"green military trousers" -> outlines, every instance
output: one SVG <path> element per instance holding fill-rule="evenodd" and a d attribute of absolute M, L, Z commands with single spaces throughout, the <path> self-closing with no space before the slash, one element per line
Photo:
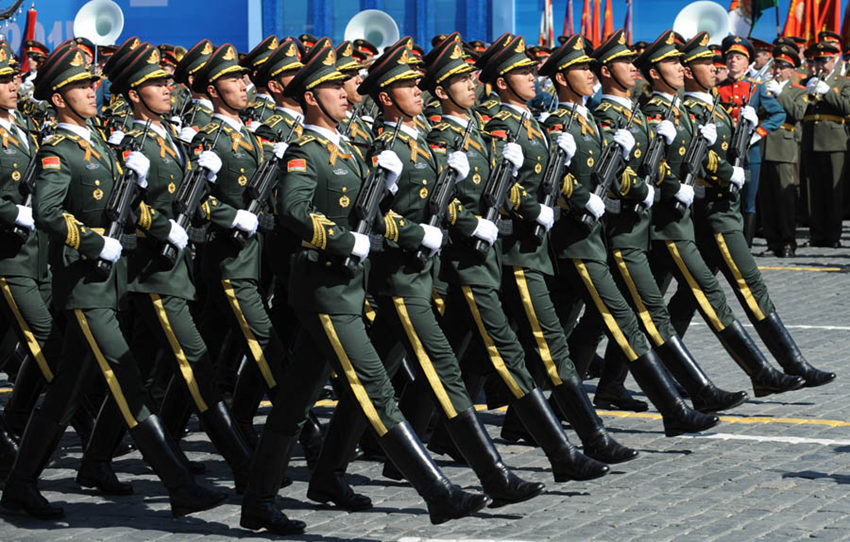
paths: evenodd
<path fill-rule="evenodd" d="M 14 276 L 0 276 L 0 288 L 3 300 L 3 312 L 9 325 L 15 332 L 44 379 L 48 384 L 53 380 L 56 367 L 60 358 L 62 346 L 62 333 L 59 325 L 55 320 L 48 307 L 51 295 L 51 286 L 49 282 L 41 283 L 30 277 Z"/>

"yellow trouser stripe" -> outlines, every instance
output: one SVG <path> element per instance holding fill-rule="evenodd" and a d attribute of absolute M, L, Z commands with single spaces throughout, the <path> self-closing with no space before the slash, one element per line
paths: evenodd
<path fill-rule="evenodd" d="M 2 287 L 3 295 L 15 318 L 24 336 L 29 350 L 33 356 L 45 380 L 49 383 L 53 380 L 54 376 L 40 346 L 27 322 L 23 317 L 13 296 L 10 288 L 5 278 L 0 276 L 0 287 Z"/>
<path fill-rule="evenodd" d="M 368 299 L 364 299 L 364 313 L 366 318 L 369 323 L 374 323 L 377 314 L 375 310 L 370 303 Z"/>
<path fill-rule="evenodd" d="M 629 361 L 635 361 L 638 357 L 626 338 L 607 306 L 601 298 L 583 261 L 579 259 L 574 259 L 573 262 L 585 286 L 601 315 L 605 324 L 611 333 L 615 341 Z"/>
<path fill-rule="evenodd" d="M 208 407 L 202 396 L 192 368 L 186 357 L 181 345 L 172 328 L 161 298 L 158 294 L 150 294 L 155 310 L 158 319 L 176 359 L 182 375 L 187 385 L 190 394 L 200 413 L 206 412 Z"/>
<path fill-rule="evenodd" d="M 758 303 L 755 299 L 749 286 L 740 271 L 730 252 L 722 233 L 715 233 L 715 240 L 726 264 L 732 273 L 735 279 L 738 288 L 742 294 L 750 310 L 759 322 L 766 318 Z"/>
<path fill-rule="evenodd" d="M 612 252 L 617 266 L 631 296 L 638 310 L 638 314 L 644 326 L 644 328 L 656 346 L 660 346 L 664 344 L 664 340 L 660 334 L 648 310 L 642 300 L 635 284 L 633 280 L 620 250 L 616 250 Z"/>
<path fill-rule="evenodd" d="M 536 315 L 524 272 L 521 267 L 514 267 L 514 273 L 521 300 L 535 339 L 538 347 L 539 353 L 550 379 L 555 386 L 561 385 L 562 381 L 558 373 L 557 368 L 554 362 L 547 342 Z"/>
<path fill-rule="evenodd" d="M 267 385 L 270 389 L 276 387 L 276 382 L 268 364 L 265 358 L 263 350 L 250 328 L 240 306 L 239 301 L 236 295 L 230 280 L 224 279 L 222 282 L 227 299 L 235 315 L 252 354 L 256 362 Z"/>
<path fill-rule="evenodd" d="M 712 327 L 718 332 L 723 331 L 726 327 L 720 320 L 711 304 L 690 272 L 680 255 L 677 247 L 674 241 L 664 241 L 671 256 L 688 284 L 697 302 L 702 309 Z"/>
<path fill-rule="evenodd" d="M 508 370 L 494 342 L 488 333 L 484 325 L 472 291 L 469 286 L 463 285 L 462 289 L 472 315 L 486 348 L 494 368 L 516 398 L 524 397 L 524 393 Z"/>
<path fill-rule="evenodd" d="M 81 329 L 104 376 L 108 386 L 125 421 L 130 429 L 134 428 L 138 423 L 130 409 L 122 390 L 121 385 L 103 354 L 91 331 L 90 327 L 82 310 L 78 309 L 74 309 L 74 313 Z"/>
<path fill-rule="evenodd" d="M 330 316 L 326 314 L 319 314 L 319 319 L 329 341 L 342 367 L 345 376 L 354 394 L 364 413 L 379 437 L 385 435 L 388 431 L 355 371 L 347 354 L 339 339 Z"/>
<path fill-rule="evenodd" d="M 420 366 L 422 369 L 443 410 L 449 419 L 456 417 L 457 413 L 439 377 L 436 372 L 430 359 L 410 319 L 403 297 L 393 297 L 396 310 L 406 334 L 413 348 Z"/>
<path fill-rule="evenodd" d="M 438 293 L 436 289 L 432 289 L 432 300 L 435 305 L 440 316 L 442 316 L 445 314 L 446 306 L 445 301 L 442 296 Z"/>

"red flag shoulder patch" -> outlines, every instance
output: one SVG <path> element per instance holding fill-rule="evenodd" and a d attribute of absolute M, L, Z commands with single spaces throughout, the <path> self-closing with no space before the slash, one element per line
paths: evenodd
<path fill-rule="evenodd" d="M 306 172 L 306 159 L 292 159 L 287 162 L 287 172 Z"/>
<path fill-rule="evenodd" d="M 42 159 L 42 169 L 51 170 L 59 170 L 61 167 L 61 162 L 59 157 L 55 156 L 49 156 L 51 157 L 46 157 Z"/>
<path fill-rule="evenodd" d="M 495 130 L 491 132 L 492 136 L 499 139 L 505 139 L 507 138 L 507 134 L 506 130 Z"/>

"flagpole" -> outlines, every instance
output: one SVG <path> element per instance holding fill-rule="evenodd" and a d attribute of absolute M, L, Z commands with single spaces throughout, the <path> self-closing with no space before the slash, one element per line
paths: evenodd
<path fill-rule="evenodd" d="M 781 33 L 780 24 L 780 20 L 779 5 L 777 1 L 775 8 L 776 7 L 775 13 L 776 23 L 776 30 L 777 38 L 780 37 Z"/>

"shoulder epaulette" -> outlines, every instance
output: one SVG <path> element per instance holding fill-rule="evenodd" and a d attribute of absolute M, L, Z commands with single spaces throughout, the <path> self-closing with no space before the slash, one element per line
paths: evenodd
<path fill-rule="evenodd" d="M 504 120 L 505 120 L 515 115 L 508 109 L 504 109 L 500 111 L 495 115 L 494 115 L 493 119 Z"/>
<path fill-rule="evenodd" d="M 43 142 L 43 146 L 55 146 L 67 137 L 63 134 L 55 133 L 50 136 L 47 140 Z"/>
<path fill-rule="evenodd" d="M 665 106 L 666 104 L 664 100 L 659 96 L 653 96 L 648 102 L 648 104 L 651 105 Z"/>
<path fill-rule="evenodd" d="M 607 102 L 603 101 L 597 107 L 594 112 L 597 111 L 606 111 L 609 109 L 613 107 L 616 111 L 620 111 L 620 108 L 615 107 L 611 102 Z"/>
<path fill-rule="evenodd" d="M 279 114 L 275 114 L 266 119 L 266 121 L 262 124 L 264 124 L 269 127 L 272 128 L 276 125 L 282 120 L 283 120 L 283 116 Z"/>
<path fill-rule="evenodd" d="M 220 120 L 213 120 L 200 129 L 200 131 L 205 133 L 210 134 L 214 133 L 218 128 L 218 126 L 223 122 Z M 229 127 L 225 124 L 222 131 L 227 131 Z"/>
<path fill-rule="evenodd" d="M 805 86 L 798 83 L 792 83 L 792 87 L 804 90 L 806 90 L 806 88 Z"/>
<path fill-rule="evenodd" d="M 294 145 L 300 147 L 308 143 L 317 139 L 315 136 L 311 135 L 302 135 L 302 136 L 295 140 Z"/>
<path fill-rule="evenodd" d="M 432 127 L 432 130 L 441 132 L 446 130 L 446 129 L 450 128 L 450 123 L 444 121 L 438 123 Z"/>
<path fill-rule="evenodd" d="M 125 137 L 137 138 L 138 137 L 142 136 L 143 132 L 143 130 L 139 129 L 135 129 L 125 133 Z"/>
<path fill-rule="evenodd" d="M 480 105 L 485 108 L 489 108 L 494 107 L 501 104 L 502 103 L 498 100 L 494 98 L 491 98 L 481 103 L 483 104 Z"/>

